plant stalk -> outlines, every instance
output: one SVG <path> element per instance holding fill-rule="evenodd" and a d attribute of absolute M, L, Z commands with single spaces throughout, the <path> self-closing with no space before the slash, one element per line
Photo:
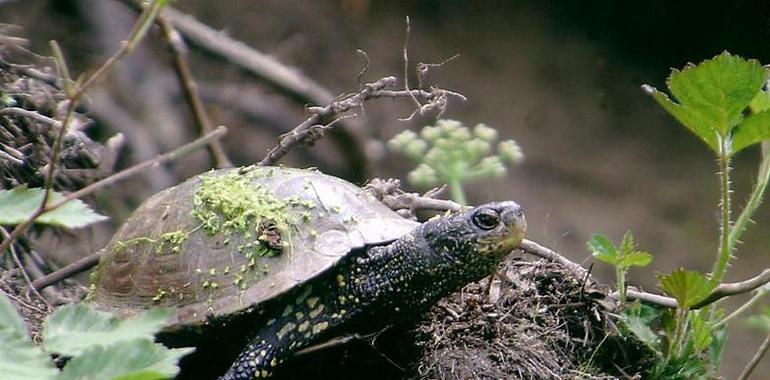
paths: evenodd
<path fill-rule="evenodd" d="M 739 216 L 736 220 L 730 235 L 730 248 L 734 247 L 747 227 L 753 215 L 761 202 L 770 179 L 770 142 L 762 142 L 762 159 L 757 176 L 757 182 L 750 196 L 749 200 Z"/>
<path fill-rule="evenodd" d="M 619 306 L 625 305 L 626 301 L 626 293 L 625 276 L 626 272 L 617 265 L 615 269 L 616 271 L 617 286 L 618 294 L 618 302 Z"/>
<path fill-rule="evenodd" d="M 720 138 L 720 147 L 721 145 L 719 160 L 720 194 L 720 243 L 717 256 L 712 273 L 711 281 L 716 285 L 720 284 L 725 274 L 732 250 L 731 241 L 731 223 L 730 219 L 731 207 L 730 171 L 729 140 L 725 138 Z"/>
<path fill-rule="evenodd" d="M 452 179 L 448 184 L 451 198 L 456 202 L 466 207 L 467 202 L 464 190 L 462 184 L 459 180 Z"/>

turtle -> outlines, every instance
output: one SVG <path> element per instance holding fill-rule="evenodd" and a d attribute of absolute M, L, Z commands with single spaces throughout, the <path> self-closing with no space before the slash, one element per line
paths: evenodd
<path fill-rule="evenodd" d="M 400 216 L 363 189 L 344 180 L 309 169 L 252 166 L 243 168 L 211 170 L 152 196 L 133 213 L 105 247 L 99 264 L 93 274 L 92 299 L 97 308 L 127 317 L 157 306 L 171 308 L 174 314 L 165 333 L 200 333 L 216 325 L 227 329 L 233 320 L 247 321 L 240 334 L 248 342 L 220 380 L 267 378 L 295 352 L 332 336 L 351 321 L 371 320 L 386 321 L 423 312 L 443 297 L 490 274 L 506 254 L 516 248 L 525 235 L 526 223 L 522 208 L 514 201 L 493 202 L 434 217 L 421 223 Z"/>

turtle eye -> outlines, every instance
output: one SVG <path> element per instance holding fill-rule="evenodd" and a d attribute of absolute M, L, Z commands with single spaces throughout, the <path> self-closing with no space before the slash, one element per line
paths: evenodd
<path fill-rule="evenodd" d="M 486 230 L 490 230 L 496 227 L 499 223 L 499 214 L 495 210 L 488 208 L 484 208 L 476 211 L 472 217 L 473 223 L 480 228 Z"/>

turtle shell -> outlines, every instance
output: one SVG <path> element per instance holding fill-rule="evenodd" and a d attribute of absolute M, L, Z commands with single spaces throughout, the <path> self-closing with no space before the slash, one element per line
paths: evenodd
<path fill-rule="evenodd" d="M 138 208 L 108 243 L 94 275 L 93 297 L 96 307 L 126 317 L 156 306 L 172 307 L 176 314 L 169 329 L 200 325 L 211 320 L 255 309 L 257 305 L 280 295 L 326 270 L 355 248 L 386 243 L 396 239 L 415 228 L 417 223 L 401 217 L 360 188 L 346 181 L 311 170 L 270 167 L 251 167 L 210 171 L 154 195 Z"/>

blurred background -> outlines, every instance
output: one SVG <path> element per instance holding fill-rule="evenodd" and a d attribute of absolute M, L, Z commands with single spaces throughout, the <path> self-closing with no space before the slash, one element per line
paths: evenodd
<path fill-rule="evenodd" d="M 363 82 L 391 75 L 402 77 L 405 16 L 411 16 L 410 62 L 440 62 L 459 52 L 460 57 L 430 72 L 427 82 L 465 94 L 467 103 L 451 99 L 445 117 L 460 120 L 469 126 L 483 122 L 499 130 L 502 139 L 516 139 L 527 157 L 506 178 L 475 183 L 468 187 L 470 203 L 499 199 L 515 199 L 526 208 L 531 238 L 588 266 L 592 262 L 584 244 L 592 232 L 604 233 L 617 241 L 627 229 L 634 233 L 641 247 L 656 256 L 651 268 L 631 271 L 631 282 L 655 291 L 654 274 L 682 267 L 709 271 L 717 248 L 717 168 L 710 152 L 639 89 L 644 83 L 663 89 L 671 68 L 712 57 L 724 50 L 770 64 L 770 4 L 762 1 L 738 1 L 712 7 L 693 2 L 529 1 L 378 1 L 356 0 L 293 1 L 280 0 L 236 1 L 179 0 L 172 5 L 217 30 L 299 70 L 334 95 L 357 90 L 364 61 L 355 49 L 365 50 L 370 61 Z M 197 134 L 170 64 L 170 55 L 156 31 L 91 92 L 84 108 L 95 121 L 88 134 L 101 141 L 121 131 L 127 139 L 118 164 L 124 168 L 192 140 Z M 206 50 L 190 46 L 189 63 L 214 126 L 224 124 L 231 131 L 223 140 L 225 150 L 237 166 L 260 160 L 281 134 L 287 132 L 307 116 L 303 106 L 314 102 L 282 90 Z M 0 22 L 22 26 L 15 34 L 29 40 L 29 50 L 50 55 L 49 40 L 58 40 L 74 73 L 93 70 L 118 48 L 136 18 L 136 12 L 119 0 L 0 0 Z M 403 129 L 418 130 L 433 119 L 398 120 L 412 113 L 415 105 L 406 100 L 381 99 L 369 102 L 344 131 L 320 140 L 315 146 L 295 148 L 281 163 L 293 166 L 313 166 L 360 183 L 372 177 L 404 178 L 413 164 L 386 149 L 385 142 Z M 147 196 L 213 166 L 204 149 L 194 155 L 142 174 L 97 195 L 93 203 L 113 220 L 78 236 L 54 236 L 46 243 L 66 261 L 98 250 L 127 215 Z M 727 276 L 730 281 L 748 278 L 770 265 L 770 206 L 763 206 Z M 733 325 L 722 373 L 735 378 L 763 338 L 739 322 Z M 757 148 L 741 153 L 735 161 L 735 201 L 741 206 L 746 199 L 758 161 Z M 599 264 L 592 269 L 597 278 L 611 282 L 611 270 Z M 757 375 L 770 370 L 768 359 Z"/>

